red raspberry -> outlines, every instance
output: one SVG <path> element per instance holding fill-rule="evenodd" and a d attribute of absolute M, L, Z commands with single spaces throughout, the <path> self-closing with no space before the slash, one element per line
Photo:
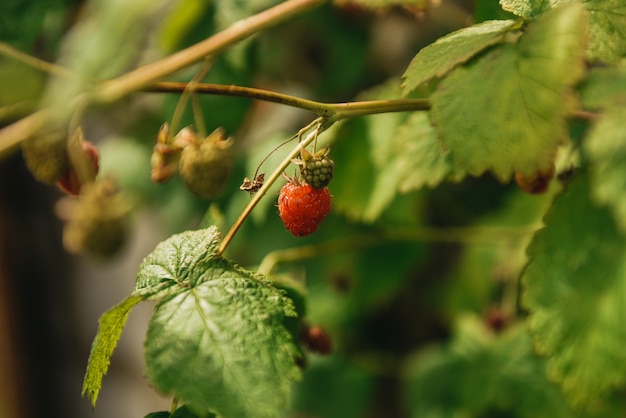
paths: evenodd
<path fill-rule="evenodd" d="M 305 236 L 314 232 L 329 212 L 331 208 L 331 197 L 327 187 L 317 190 L 307 184 L 301 184 L 295 179 L 285 184 L 281 189 L 278 200 L 279 213 L 282 221 L 286 228 L 295 236 Z"/>
<path fill-rule="evenodd" d="M 305 324 L 301 332 L 301 339 L 305 347 L 314 353 L 322 355 L 328 355 L 332 353 L 332 342 L 331 338 L 327 332 L 319 326 L 309 326 Z"/>

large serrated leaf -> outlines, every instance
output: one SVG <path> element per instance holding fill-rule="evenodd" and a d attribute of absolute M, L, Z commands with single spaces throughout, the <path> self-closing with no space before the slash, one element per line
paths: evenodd
<path fill-rule="evenodd" d="M 581 0 L 588 12 L 590 33 L 587 51 L 587 56 L 591 61 L 598 60 L 610 63 L 615 63 L 626 54 L 626 6 L 622 0 Z M 506 10 L 525 18 L 534 18 L 552 8 L 562 4 L 571 3 L 571 0 L 500 0 L 502 7 Z"/>
<path fill-rule="evenodd" d="M 597 207 L 591 200 L 587 177 L 580 175 L 569 184 L 565 193 L 557 198 L 545 219 L 546 227 L 536 234 L 528 250 L 530 261 L 523 277 L 524 292 L 523 303 L 530 311 L 530 325 L 537 348 L 548 357 L 548 364 L 551 377 L 560 383 L 564 391 L 573 402 L 587 406 L 598 406 L 614 387 L 623 385 L 626 380 L 626 328 L 623 323 L 626 316 L 626 241 L 617 229 L 609 210 Z"/>
<path fill-rule="evenodd" d="M 616 221 L 622 232 L 626 233 L 626 193 L 626 163 L 626 132 L 624 128 L 624 120 L 626 120 L 626 107 L 612 109 L 605 114 L 589 133 L 585 146 L 585 150 L 590 160 L 591 174 L 592 195 L 598 203 L 609 206 L 613 213 Z"/>
<path fill-rule="evenodd" d="M 476 176 L 490 169 L 501 179 L 507 180 L 515 170 L 529 176 L 550 165 L 558 146 L 567 139 L 566 117 L 570 108 L 570 88 L 583 74 L 583 57 L 586 37 L 584 8 L 579 4 L 573 4 L 551 10 L 532 23 L 517 44 L 501 45 L 471 65 L 458 68 L 440 84 L 432 99 L 433 105 L 431 116 L 444 147 L 450 151 L 456 163 Z"/>
<path fill-rule="evenodd" d="M 515 25 L 515 20 L 496 20 L 485 22 L 461 29 L 439 39 L 432 44 L 422 49 L 412 60 L 403 76 L 403 93 L 406 95 L 422 84 L 436 77 L 442 77 L 458 65 L 467 61 L 484 49 L 501 41 L 506 33 Z"/>
<path fill-rule="evenodd" d="M 219 240 L 219 233 L 216 226 L 212 226 L 206 229 L 194 231 L 189 231 L 174 235 L 159 244 L 143 261 L 139 268 L 133 293 L 138 294 L 150 294 L 149 299 L 159 299 L 176 287 L 181 285 L 183 279 L 194 283 L 202 273 L 200 266 L 205 265 L 209 259 L 216 257 L 216 251 Z"/>
<path fill-rule="evenodd" d="M 299 378 L 299 370 L 293 360 L 299 354 L 283 322 L 286 316 L 296 316 L 291 301 L 267 279 L 253 274 L 214 254 L 215 231 L 201 230 L 179 234 L 164 242 L 142 265 L 140 272 L 141 282 L 157 288 L 161 297 L 150 322 L 145 347 L 147 375 L 158 390 L 166 394 L 173 394 L 196 410 L 216 412 L 220 417 L 275 417 L 288 404 L 291 380 Z M 168 284 L 164 292 L 163 282 Z"/>

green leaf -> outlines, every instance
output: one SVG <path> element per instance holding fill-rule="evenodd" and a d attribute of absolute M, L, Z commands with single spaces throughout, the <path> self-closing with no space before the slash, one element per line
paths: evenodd
<path fill-rule="evenodd" d="M 626 6 L 622 0 L 588 0 L 584 2 L 589 12 L 590 30 L 590 44 L 588 48 L 588 57 L 592 60 L 600 60 L 609 63 L 615 63 L 626 54 Z"/>
<path fill-rule="evenodd" d="M 586 153 L 590 159 L 592 195 L 598 204 L 608 205 L 613 212 L 616 221 L 622 232 L 626 232 L 626 195 L 624 191 L 626 187 L 626 167 L 624 163 L 626 159 L 626 134 L 623 123 L 626 118 L 626 107 L 612 109 L 605 114 L 593 128 L 584 144 Z"/>
<path fill-rule="evenodd" d="M 560 2 L 562 0 L 500 0 L 500 4 L 504 10 L 525 18 L 531 18 L 539 15 Z"/>
<path fill-rule="evenodd" d="M 436 137 L 436 133 L 430 122 L 426 113 L 422 112 L 414 112 L 405 123 L 400 126 L 393 137 L 391 147 L 393 153 L 389 167 L 395 171 L 396 177 L 394 181 L 398 189 L 402 193 L 420 189 L 425 186 L 434 187 L 446 180 L 458 181 L 465 175 L 464 171 L 455 167 L 448 153 L 443 150 Z M 380 169 L 385 170 L 384 166 Z"/>
<path fill-rule="evenodd" d="M 342 126 L 335 134 L 339 139 L 332 149 L 333 158 L 342 163 L 335 166 L 335 176 L 330 188 L 334 196 L 334 207 L 352 218 L 368 222 L 375 222 L 396 197 L 398 192 L 405 193 L 420 189 L 425 186 L 433 187 L 446 180 L 459 180 L 465 175 L 464 171 L 454 166 L 448 153 L 442 150 L 425 112 L 413 112 L 408 116 L 400 114 L 373 115 L 349 121 Z M 399 88 L 396 79 L 390 81 L 364 94 L 363 99 L 371 100 L 399 96 Z M 356 178 L 363 187 L 354 187 Z"/>
<path fill-rule="evenodd" d="M 626 69 L 610 67 L 608 68 L 593 68 L 580 86 L 580 94 L 583 107 L 587 110 L 600 110 L 612 107 L 618 105 L 626 105 Z"/>
<path fill-rule="evenodd" d="M 72 71 L 72 77 L 52 78 L 45 96 L 46 103 L 57 106 L 60 110 L 64 110 L 68 102 L 92 87 L 94 81 L 113 78 L 133 68 L 146 45 L 146 40 L 150 32 L 151 19 L 155 19 L 161 8 L 166 5 L 167 0 L 139 0 L 131 2 L 124 0 L 90 1 L 81 14 L 81 18 L 65 38 L 59 63 Z"/>
<path fill-rule="evenodd" d="M 443 77 L 456 66 L 467 61 L 486 48 L 499 42 L 504 38 L 505 34 L 513 28 L 516 22 L 512 20 L 496 20 L 485 22 L 461 29 L 439 39 L 432 44 L 422 49 L 412 60 L 403 76 L 403 93 L 406 95 L 422 84 L 435 77 Z"/>
<path fill-rule="evenodd" d="M 163 411 L 151 413 L 145 416 L 145 418 L 212 418 L 216 417 L 212 414 L 206 415 L 205 414 L 199 415 L 190 410 L 187 405 L 183 405 L 183 406 L 177 409 L 172 413 L 168 411 Z"/>
<path fill-rule="evenodd" d="M 598 60 L 610 63 L 615 63 L 626 54 L 626 7 L 622 0 L 581 0 L 588 12 L 589 26 L 589 43 L 586 56 L 591 60 Z M 564 4 L 568 4 L 569 0 L 499 0 L 504 9 L 525 18 L 532 18 L 537 17 L 551 8 Z"/>
<path fill-rule="evenodd" d="M 147 375 L 157 389 L 166 394 L 173 394 L 196 410 L 214 412 L 224 418 L 273 417 L 288 404 L 291 380 L 299 378 L 299 370 L 293 361 L 299 353 L 283 323 L 285 317 L 296 315 L 291 301 L 266 278 L 253 274 L 222 258 L 215 255 L 216 233 L 212 227 L 207 230 L 190 231 L 174 236 L 158 246 L 141 266 L 136 291 L 150 290 L 151 294 L 161 298 L 150 321 L 145 347 Z"/>
<path fill-rule="evenodd" d="M 417 367 L 410 388 L 413 417 L 443 418 L 448 417 L 568 418 L 574 418 L 557 388 L 548 381 L 545 372 L 545 362 L 533 353 L 531 340 L 523 327 L 516 327 L 499 336 L 492 335 L 478 318 L 470 316 L 460 318 L 454 338 L 450 345 L 439 351 L 432 351 L 417 358 Z"/>
<path fill-rule="evenodd" d="M 341 161 L 341 164 L 336 164 L 334 178 L 329 187 L 333 196 L 333 207 L 353 219 L 368 222 L 375 221 L 396 196 L 395 169 L 390 169 L 391 159 L 394 152 L 390 146 L 397 129 L 407 117 L 401 113 L 388 113 L 386 114 L 372 115 L 347 121 L 334 133 L 339 140 L 331 147 L 331 156 L 336 161 Z M 360 100 L 370 100 L 396 98 L 400 96 L 400 89 L 398 80 L 390 80 L 358 96 Z M 362 186 L 355 188 L 355 182 Z"/>
<path fill-rule="evenodd" d="M 99 327 L 98 332 L 93 342 L 84 379 L 82 391 L 82 396 L 88 396 L 94 407 L 97 400 L 102 380 L 108 369 L 110 362 L 110 358 L 116 346 L 131 309 L 144 298 L 139 295 L 131 295 L 120 303 L 103 314 L 99 320 Z"/>
<path fill-rule="evenodd" d="M 298 386 L 294 401 L 293 413 L 287 416 L 296 417 L 355 418 L 366 416 L 368 400 L 373 395 L 374 377 L 349 359 L 337 354 L 329 357 L 311 357 L 302 381 Z"/>
<path fill-rule="evenodd" d="M 516 44 L 501 45 L 470 65 L 458 68 L 440 84 L 432 99 L 431 117 L 437 129 L 443 146 L 450 151 L 456 164 L 476 176 L 490 169 L 502 180 L 508 179 L 515 170 L 529 176 L 551 164 L 557 147 L 567 139 L 566 117 L 572 104 L 570 100 L 570 86 L 579 80 L 584 71 L 582 58 L 586 36 L 584 10 L 581 5 L 573 4 L 551 10 L 529 25 L 527 30 Z"/>
<path fill-rule="evenodd" d="M 626 328 L 623 323 L 626 316 L 626 270 L 625 259 L 626 241 L 616 228 L 612 215 L 606 208 L 599 208 L 592 202 L 587 178 L 580 175 L 571 181 L 566 191 L 556 199 L 545 219 L 545 228 L 536 233 L 528 250 L 530 260 L 522 280 L 524 286 L 523 303 L 530 311 L 530 325 L 536 345 L 540 352 L 547 356 L 550 376 L 561 384 L 564 391 L 574 403 L 595 407 L 600 404 L 612 388 L 623 385 L 626 380 Z"/>
<path fill-rule="evenodd" d="M 494 20 L 498 19 L 501 20 L 515 18 L 513 14 L 503 9 L 498 0 L 476 0 L 475 4 L 474 13 L 474 20 L 477 22 L 481 22 L 489 20 Z"/>
<path fill-rule="evenodd" d="M 38 37 L 41 37 L 42 32 L 48 35 L 59 35 L 56 33 L 49 33 L 50 29 L 60 24 L 58 23 L 65 18 L 61 13 L 64 7 L 69 7 L 69 1 L 54 0 L 50 0 L 43 2 L 25 2 L 21 0 L 3 0 L 0 4 L 0 39 L 4 42 L 10 43 L 23 49 L 28 50 L 34 49 Z"/>
<path fill-rule="evenodd" d="M 211 259 L 217 257 L 216 250 L 219 243 L 219 234 L 216 226 L 212 226 L 204 230 L 188 231 L 174 235 L 161 243 L 145 258 L 139 268 L 133 294 L 147 294 L 149 299 L 159 299 L 168 294 L 176 291 L 183 281 L 195 281 L 203 273 L 200 266 L 204 266 Z"/>

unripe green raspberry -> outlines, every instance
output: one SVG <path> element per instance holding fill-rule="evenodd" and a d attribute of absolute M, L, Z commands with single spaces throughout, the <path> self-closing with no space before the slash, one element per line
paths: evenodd
<path fill-rule="evenodd" d="M 21 146 L 23 157 L 27 167 L 37 180 L 49 184 L 53 184 L 63 176 L 69 170 L 69 161 L 67 151 L 67 135 L 63 130 L 58 130 L 36 136 L 23 141 Z"/>
<path fill-rule="evenodd" d="M 334 170 L 334 162 L 328 157 L 329 149 L 326 148 L 314 154 L 302 148 L 301 155 L 301 160 L 299 163 L 301 171 L 301 175 L 305 182 L 312 186 L 315 189 L 320 190 L 327 186 L 333 178 Z"/>
<path fill-rule="evenodd" d="M 64 216 L 68 219 L 64 226 L 63 237 L 64 245 L 68 251 L 81 254 L 86 254 L 100 258 L 107 258 L 113 256 L 121 249 L 127 238 L 128 232 L 127 217 L 132 205 L 125 196 L 117 192 L 112 182 L 103 179 L 83 186 L 80 197 L 72 200 L 68 211 Z"/>
<path fill-rule="evenodd" d="M 197 143 L 191 143 L 183 149 L 179 163 L 179 174 L 186 185 L 192 192 L 201 197 L 206 198 L 214 198 L 220 193 L 226 184 L 231 173 L 233 164 L 230 149 L 232 141 L 224 138 L 223 130 L 217 129 L 205 139 Z"/>

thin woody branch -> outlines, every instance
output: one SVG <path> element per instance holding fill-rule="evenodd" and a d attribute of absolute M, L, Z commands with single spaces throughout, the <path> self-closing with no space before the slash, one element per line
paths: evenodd
<path fill-rule="evenodd" d="M 400 99 L 335 103 L 327 103 L 314 101 L 276 92 L 260 89 L 240 86 L 202 83 L 198 83 L 194 88 L 194 93 L 239 97 L 260 100 L 282 104 L 310 111 L 320 116 L 333 118 L 333 120 L 337 120 L 372 114 L 395 112 L 429 110 L 431 102 L 427 99 Z M 147 92 L 168 93 L 183 93 L 188 83 L 180 82 L 155 82 L 142 90 Z"/>

